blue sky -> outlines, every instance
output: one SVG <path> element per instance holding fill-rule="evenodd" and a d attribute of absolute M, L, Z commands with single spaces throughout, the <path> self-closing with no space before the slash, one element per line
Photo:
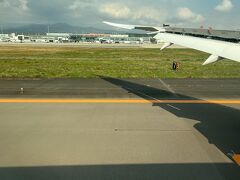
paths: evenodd
<path fill-rule="evenodd" d="M 10 24 L 47 23 L 49 24 L 62 22 L 80 26 L 89 26 L 101 28 L 106 27 L 101 22 L 104 20 L 123 23 L 141 24 L 148 25 L 159 25 L 166 23 L 177 26 L 192 27 L 198 27 L 202 26 L 206 27 L 210 27 L 221 29 L 240 29 L 240 24 L 237 24 L 240 17 L 240 0 L 234 0 L 172 0 L 120 0 L 122 1 L 114 0 L 48 0 L 0 0 L 0 25 Z"/>

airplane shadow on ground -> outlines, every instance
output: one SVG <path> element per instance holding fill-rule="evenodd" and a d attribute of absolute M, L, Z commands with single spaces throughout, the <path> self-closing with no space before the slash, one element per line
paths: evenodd
<path fill-rule="evenodd" d="M 89 180 L 155 180 L 159 179 L 178 180 L 215 180 L 224 179 L 233 180 L 240 179 L 240 170 L 238 166 L 232 163 L 197 163 L 179 164 L 176 163 L 172 164 L 138 164 L 106 165 L 87 165 L 65 166 L 21 167 L 0 167 L 0 180 L 24 180 L 28 179 L 41 180 L 74 180 L 78 179 Z M 240 136 L 240 111 L 236 109 L 216 104 L 171 104 L 183 110 L 179 111 L 170 107 L 165 104 L 154 103 L 153 106 L 157 106 L 164 109 L 178 117 L 195 120 L 199 122 L 193 126 L 207 138 L 209 142 L 217 146 L 217 148 L 226 154 L 231 150 L 239 152 L 240 142 L 239 134 Z M 162 96 L 164 99 L 173 98 L 173 94 L 167 91 L 143 85 L 128 81 L 106 77 L 100 77 L 104 80 L 128 91 L 129 92 L 147 100 L 152 100 L 151 97 L 158 99 Z M 197 99 L 188 96 L 177 94 L 178 99 Z"/>
<path fill-rule="evenodd" d="M 193 120 L 198 121 L 194 126 L 198 131 L 208 139 L 209 143 L 216 145 L 218 149 L 222 151 L 226 155 L 232 151 L 240 154 L 240 110 L 229 107 L 223 105 L 215 104 L 170 104 L 182 110 L 180 111 L 171 107 L 166 104 L 158 103 L 153 103 L 153 106 L 158 106 L 179 117 Z M 173 94 L 165 90 L 159 89 L 128 81 L 114 78 L 106 77 L 100 77 L 104 80 L 109 82 L 130 92 L 144 99 L 149 100 L 161 99 L 194 100 L 201 100 L 196 98 L 184 95 L 178 94 Z"/>
<path fill-rule="evenodd" d="M 238 175 L 235 164 L 221 163 L 216 163 L 212 164 L 208 163 L 195 163 L 190 163 L 188 164 L 139 164 L 133 165 L 129 164 L 117 165 L 98 165 L 66 166 L 55 166 L 33 167 L 12 167 L 0 168 L 0 179 L 3 180 L 162 180 L 160 179 L 167 180 L 219 180 L 224 179 L 235 180 L 240 178 L 239 172 Z M 221 175 L 216 170 L 216 169 L 221 170 Z"/>

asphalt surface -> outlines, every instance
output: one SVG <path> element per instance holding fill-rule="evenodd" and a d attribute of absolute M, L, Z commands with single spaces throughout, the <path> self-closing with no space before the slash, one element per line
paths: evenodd
<path fill-rule="evenodd" d="M 231 159 L 230 152 L 240 153 L 240 104 L 209 104 L 193 103 L 189 104 L 179 103 L 150 103 L 146 104 L 136 103 L 63 103 L 59 102 L 51 103 L 0 103 L 0 179 L 14 180 L 39 179 L 59 180 L 64 179 L 122 179 L 150 180 L 161 179 L 240 179 L 240 167 Z M 128 100 L 141 99 L 150 100 L 154 99 L 189 100 L 207 100 L 211 99 L 234 100 L 240 100 L 240 79 L 117 79 L 105 77 L 98 79 L 68 79 L 46 80 L 0 80 L 0 99 L 103 99 Z"/>
<path fill-rule="evenodd" d="M 124 80 L 105 77 L 101 77 L 98 79 L 61 79 L 31 80 L 0 80 L 0 98 L 51 98 L 102 98 L 139 98 L 140 94 L 138 92 L 160 99 L 232 99 L 240 99 L 240 79 L 130 79 Z M 21 88 L 23 88 L 24 93 L 21 93 Z"/>

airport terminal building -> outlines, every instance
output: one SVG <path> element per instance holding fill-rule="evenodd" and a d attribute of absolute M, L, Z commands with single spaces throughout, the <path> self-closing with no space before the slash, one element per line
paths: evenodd
<path fill-rule="evenodd" d="M 34 34 L 36 35 L 17 35 L 14 33 L 10 33 L 12 34 L 0 34 L 0 41 L 3 42 L 25 43 L 31 43 L 29 42 L 36 43 L 77 43 L 81 42 L 98 43 L 104 43 L 108 44 L 115 43 L 122 43 L 133 44 L 148 43 L 152 42 L 152 38 L 150 35 L 142 34 L 111 34 L 89 33 L 83 34 L 61 33 L 47 33 L 44 35 Z"/>
<path fill-rule="evenodd" d="M 115 34 L 107 33 L 86 33 L 82 34 L 72 33 L 54 33 L 36 34 L 30 35 L 10 33 L 11 34 L 5 34 L 1 33 L 0 36 L 0 42 L 15 42 L 26 43 L 30 42 L 37 43 L 69 43 L 73 42 L 76 43 L 80 42 L 103 43 L 125 43 L 130 44 L 153 43 L 157 43 L 153 38 L 155 34 L 133 33 L 123 33 L 119 34 L 113 33 Z M 222 30 L 215 30 L 211 28 L 206 29 L 202 28 L 180 28 L 167 26 L 163 28 L 165 28 L 167 33 L 178 34 L 198 37 L 203 38 L 214 39 L 218 40 L 231 42 L 238 43 L 240 42 L 240 31 Z"/>

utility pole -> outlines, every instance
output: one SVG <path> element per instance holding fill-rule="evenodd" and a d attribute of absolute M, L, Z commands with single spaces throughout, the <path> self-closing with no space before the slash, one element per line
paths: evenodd
<path fill-rule="evenodd" d="M 1 24 L 1 34 L 3 34 L 3 26 Z"/>
<path fill-rule="evenodd" d="M 50 28 L 48 24 L 48 34 L 50 32 Z"/>

